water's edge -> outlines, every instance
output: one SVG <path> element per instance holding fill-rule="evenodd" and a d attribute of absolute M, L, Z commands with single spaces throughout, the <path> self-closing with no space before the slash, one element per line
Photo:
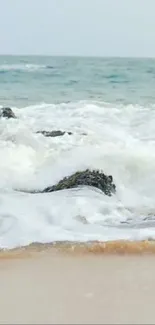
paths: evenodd
<path fill-rule="evenodd" d="M 70 254 L 74 256 L 79 255 L 84 255 L 91 254 L 95 256 L 102 255 L 130 255 L 155 254 L 155 241 L 145 241 L 118 241 L 100 242 L 94 241 L 85 243 L 71 242 L 57 242 L 45 244 L 38 243 L 34 243 L 27 246 L 20 247 L 12 249 L 0 249 L 0 259 L 14 259 L 32 257 L 36 254 L 45 253 L 52 253 L 50 254 L 57 253 Z"/>

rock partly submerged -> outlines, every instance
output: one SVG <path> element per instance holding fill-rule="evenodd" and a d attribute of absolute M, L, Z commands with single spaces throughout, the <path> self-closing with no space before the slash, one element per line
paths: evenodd
<path fill-rule="evenodd" d="M 70 176 L 66 177 L 59 181 L 56 185 L 50 186 L 41 191 L 30 191 L 29 193 L 35 194 L 36 193 L 46 193 L 58 191 L 66 189 L 76 188 L 80 186 L 89 186 L 97 188 L 102 191 L 105 195 L 110 196 L 116 192 L 116 187 L 114 183 L 113 182 L 113 178 L 111 175 L 109 176 L 106 175 L 102 172 L 98 170 L 90 170 L 88 169 L 83 171 L 79 171 L 75 173 Z"/>
<path fill-rule="evenodd" d="M 59 130 L 55 130 L 51 131 L 37 131 L 37 135 L 38 133 L 44 135 L 46 137 L 54 137 L 63 136 L 65 134 L 72 135 L 72 132 L 68 132 Z"/>
<path fill-rule="evenodd" d="M 10 107 L 5 107 L 1 109 L 0 112 L 0 117 L 9 118 L 7 119 L 12 118 L 16 118 L 15 114 L 14 113 Z"/>
<path fill-rule="evenodd" d="M 111 196 L 116 191 L 116 187 L 114 183 L 113 182 L 113 177 L 111 176 L 107 176 L 102 172 L 98 171 L 100 170 L 94 170 L 92 171 L 88 169 L 84 171 L 79 171 L 68 177 L 63 178 L 63 179 L 56 184 L 56 185 L 48 187 L 43 190 L 43 193 L 48 192 L 58 191 L 60 190 L 74 188 L 80 186 L 91 186 L 99 189 L 105 193 L 106 195 Z"/>

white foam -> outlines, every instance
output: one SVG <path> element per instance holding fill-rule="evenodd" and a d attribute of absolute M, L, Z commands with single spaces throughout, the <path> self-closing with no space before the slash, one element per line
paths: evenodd
<path fill-rule="evenodd" d="M 0 246 L 9 248 L 34 242 L 49 242 L 57 240 L 76 240 L 80 241 L 95 240 L 130 239 L 144 239 L 150 237 L 155 238 L 155 205 L 154 201 L 155 185 L 155 111 L 150 107 L 128 106 L 124 107 L 101 103 L 82 102 L 55 105 L 51 104 L 44 104 L 26 107 L 21 109 L 12 108 L 19 119 L 0 119 Z M 83 168 L 100 168 L 107 174 L 112 174 L 117 188 L 117 194 L 109 198 L 99 191 L 91 188 L 85 188 L 46 194 L 27 194 L 14 191 L 14 189 L 23 189 L 27 191 L 33 189 L 38 190 L 55 183 L 65 176 Z M 35 132 L 41 130 L 58 130 L 73 131 L 73 136 L 66 135 L 54 138 L 47 138 Z"/>
<path fill-rule="evenodd" d="M 0 65 L 0 70 L 1 72 L 16 71 L 22 71 L 26 72 L 24 71 L 30 72 L 38 70 L 46 69 L 46 66 L 42 65 L 32 64 L 28 64 L 24 63 L 26 64 L 4 64 Z"/>

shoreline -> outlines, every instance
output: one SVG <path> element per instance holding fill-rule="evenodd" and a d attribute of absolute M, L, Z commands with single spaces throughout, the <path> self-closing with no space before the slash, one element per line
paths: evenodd
<path fill-rule="evenodd" d="M 35 254 L 47 252 L 52 253 L 62 253 L 76 255 L 134 255 L 138 255 L 155 254 L 155 241 L 150 240 L 140 241 L 132 241 L 118 240 L 120 241 L 97 242 L 97 241 L 81 243 L 77 242 L 56 242 L 43 244 L 41 243 L 33 243 L 29 245 L 15 248 L 11 249 L 0 249 L 0 259 L 29 257 L 33 256 Z"/>

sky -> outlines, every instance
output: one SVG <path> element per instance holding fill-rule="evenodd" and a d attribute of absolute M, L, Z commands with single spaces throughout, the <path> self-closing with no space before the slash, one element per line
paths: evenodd
<path fill-rule="evenodd" d="M 145 57 L 155 57 L 155 0 L 0 0 L 0 54 L 12 54 L 57 55 L 96 56 Z"/>

